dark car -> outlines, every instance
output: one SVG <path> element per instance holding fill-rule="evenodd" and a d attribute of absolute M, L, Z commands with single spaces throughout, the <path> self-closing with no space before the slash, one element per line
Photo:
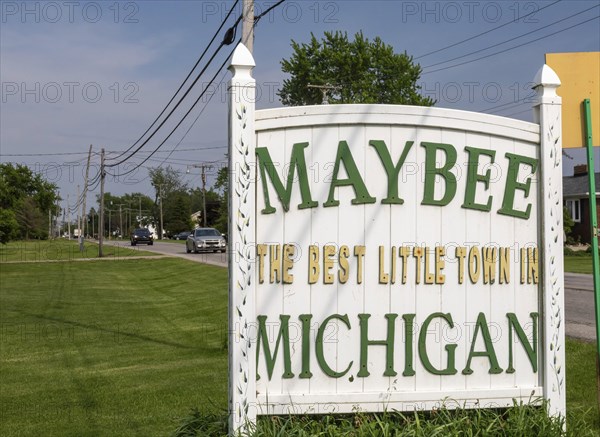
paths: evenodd
<path fill-rule="evenodd" d="M 152 234 L 149 230 L 144 228 L 141 228 L 134 231 L 131 236 L 131 246 L 134 246 L 138 244 L 144 244 L 153 245 L 153 238 Z"/>
<path fill-rule="evenodd" d="M 212 228 L 201 228 L 194 230 L 193 234 L 190 234 L 186 242 L 186 249 L 187 253 L 204 251 L 225 252 L 227 243 L 220 233 L 220 232 Z"/>
<path fill-rule="evenodd" d="M 185 232 L 181 232 L 173 236 L 173 239 L 178 240 L 187 240 L 188 236 L 192 233 L 188 231 L 183 231 Z"/>

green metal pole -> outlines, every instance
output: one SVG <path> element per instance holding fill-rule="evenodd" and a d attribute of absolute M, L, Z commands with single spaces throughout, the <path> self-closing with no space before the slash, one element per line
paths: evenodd
<path fill-rule="evenodd" d="M 597 361 L 600 362 L 600 264 L 598 248 L 598 227 L 596 207 L 596 194 L 597 188 L 595 185 L 595 173 L 593 147 L 592 132 L 592 123 L 590 101 L 588 98 L 583 101 L 585 117 L 585 132 L 587 155 L 587 159 L 589 186 L 589 196 L 590 214 L 593 273 L 595 304 L 596 330 L 597 350 Z"/>

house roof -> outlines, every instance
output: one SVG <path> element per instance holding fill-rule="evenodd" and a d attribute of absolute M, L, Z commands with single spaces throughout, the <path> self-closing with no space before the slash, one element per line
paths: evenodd
<path fill-rule="evenodd" d="M 563 197 L 577 197 L 584 198 L 588 197 L 589 189 L 589 184 L 587 174 L 585 175 L 563 177 Z M 595 179 L 596 195 L 600 195 L 600 173 L 595 173 Z"/>

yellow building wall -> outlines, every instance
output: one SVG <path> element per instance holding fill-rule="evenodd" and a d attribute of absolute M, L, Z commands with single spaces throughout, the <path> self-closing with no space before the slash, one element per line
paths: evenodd
<path fill-rule="evenodd" d="M 561 82 L 557 92 L 562 98 L 562 116 L 563 148 L 585 147 L 584 131 L 584 118 L 582 104 L 584 99 L 589 98 L 591 103 L 593 146 L 600 146 L 600 52 L 575 52 L 573 53 L 549 53 L 545 55 L 546 62 L 557 74 Z"/>

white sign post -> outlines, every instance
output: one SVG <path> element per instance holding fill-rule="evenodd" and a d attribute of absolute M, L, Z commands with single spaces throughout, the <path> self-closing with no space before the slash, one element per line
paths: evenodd
<path fill-rule="evenodd" d="M 466 407 L 511 407 L 514 399 L 528 403 L 548 398 L 552 414 L 565 414 L 560 117 L 560 100 L 554 92 L 559 82 L 547 66 L 539 73 L 539 124 L 476 113 L 436 108 L 386 105 L 332 105 L 254 110 L 253 56 L 240 44 L 232 58 L 230 90 L 230 337 L 230 424 L 232 432 L 246 432 L 259 414 L 319 414 Z"/>
<path fill-rule="evenodd" d="M 540 124 L 542 180 L 540 194 L 542 206 L 541 240 L 542 270 L 542 302 L 544 318 L 543 331 L 544 340 L 543 369 L 545 391 L 543 396 L 550 401 L 550 413 L 564 415 L 566 409 L 565 366 L 565 334 L 564 297 L 563 222 L 562 181 L 562 134 L 561 99 L 555 91 L 560 85 L 560 80 L 554 71 L 545 64 L 539 71 L 535 78 L 537 101 L 534 107 L 534 121 Z"/>
<path fill-rule="evenodd" d="M 229 396 L 230 430 L 245 432 L 249 424 L 256 420 L 256 395 L 255 391 L 256 371 L 255 355 L 249 328 L 255 323 L 255 299 L 256 291 L 254 262 L 255 258 L 254 249 L 256 222 L 255 178 L 254 167 L 255 143 L 254 120 L 255 81 L 250 74 L 255 64 L 252 55 L 244 45 L 240 44 L 234 52 L 230 69 L 234 75 L 228 85 L 229 97 L 229 172 L 229 218 L 228 241 L 229 263 L 229 326 L 228 346 L 229 354 Z"/>

